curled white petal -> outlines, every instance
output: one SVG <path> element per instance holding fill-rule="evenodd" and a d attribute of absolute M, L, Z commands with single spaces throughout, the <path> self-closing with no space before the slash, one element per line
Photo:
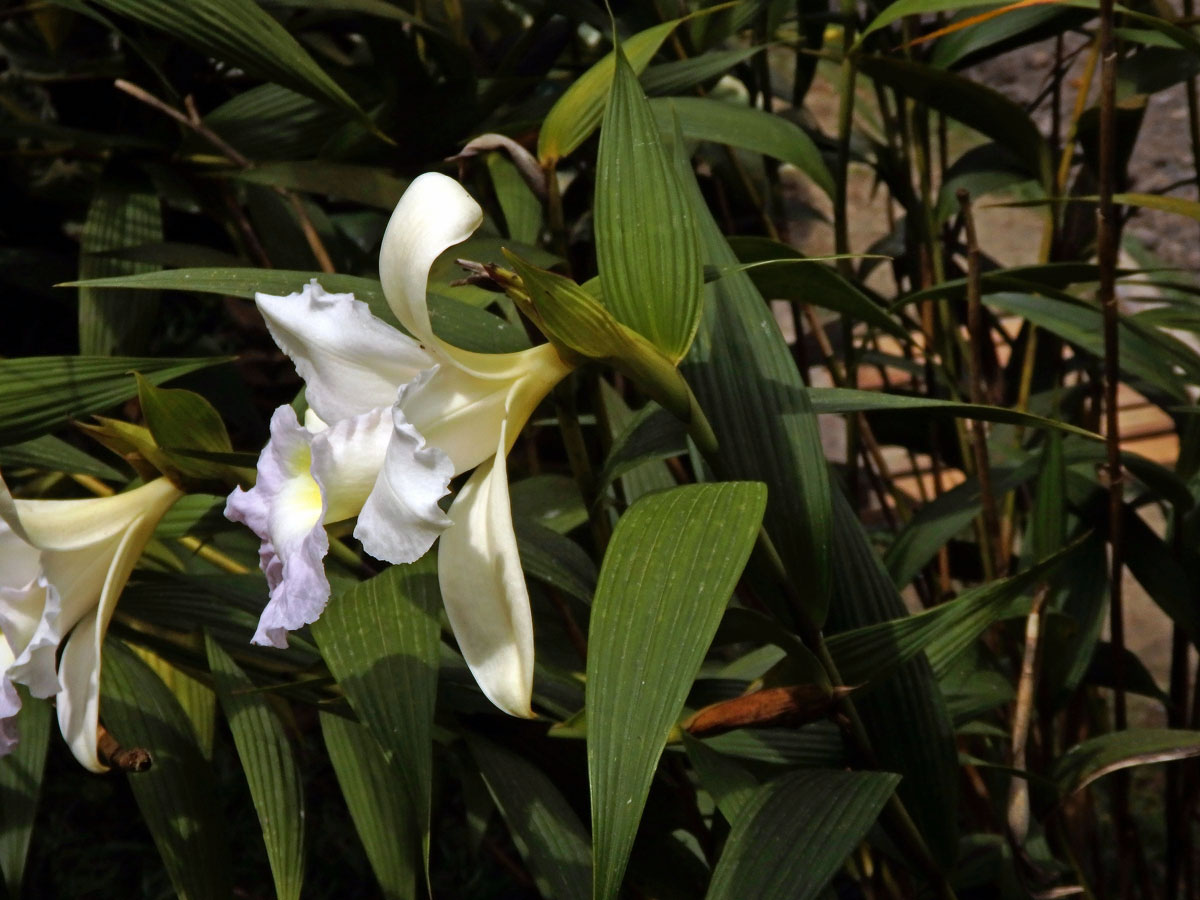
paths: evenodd
<path fill-rule="evenodd" d="M 388 302 L 400 322 L 419 340 L 432 349 L 438 345 L 433 334 L 426 302 L 426 290 L 430 270 L 437 257 L 448 248 L 467 239 L 482 223 L 483 211 L 458 182 L 438 173 L 425 173 L 414 180 L 402 196 L 389 222 L 383 238 L 379 264 L 382 287 Z"/>
<path fill-rule="evenodd" d="M 300 292 L 285 296 L 257 294 L 255 299 L 274 341 L 292 360 L 306 384 L 307 401 L 321 419 L 331 422 L 362 414 L 391 403 L 398 387 L 432 364 L 432 357 L 415 341 L 372 314 L 368 306 L 350 294 L 329 294 L 314 280 Z"/>
<path fill-rule="evenodd" d="M 287 646 L 287 632 L 317 620 L 331 592 L 322 563 L 329 547 L 323 524 L 326 507 L 321 487 L 312 474 L 312 443 L 315 436 L 299 425 L 293 408 L 281 405 L 273 414 L 270 425 L 271 439 L 259 457 L 257 485 L 248 492 L 238 488 L 228 497 L 225 514 L 228 519 L 246 524 L 261 538 L 260 563 L 268 584 L 270 597 L 251 642 L 283 648 Z"/>
<path fill-rule="evenodd" d="M 13 750 L 19 739 L 16 717 L 21 707 L 21 699 L 8 672 L 15 655 L 7 639 L 7 633 L 0 629 L 0 756 L 4 756 Z M 0 597 L 0 602 L 4 601 L 4 597 Z"/>
<path fill-rule="evenodd" d="M 383 464 L 359 517 L 354 533 L 366 552 L 378 559 L 394 563 L 410 563 L 420 558 L 451 522 L 437 503 L 447 492 L 450 479 L 454 473 L 454 462 L 439 448 L 428 444 L 424 436 L 405 417 L 403 401 L 410 386 L 402 389 L 390 413 L 393 427 Z"/>
<path fill-rule="evenodd" d="M 517 717 L 532 717 L 531 702 L 534 653 L 533 628 L 528 595 L 513 529 L 505 463 L 505 430 L 502 426 L 496 454 L 474 471 L 449 509 L 453 523 L 442 536 L 439 551 L 439 580 L 446 612 L 463 656 L 485 695 L 500 709 Z"/>

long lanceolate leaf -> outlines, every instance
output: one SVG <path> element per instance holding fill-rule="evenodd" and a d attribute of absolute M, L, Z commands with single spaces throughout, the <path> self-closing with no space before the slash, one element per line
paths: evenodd
<path fill-rule="evenodd" d="M 404 805 L 410 818 L 406 831 L 422 844 L 396 848 L 394 852 L 410 854 L 412 873 L 421 872 L 421 854 L 427 862 L 432 768 L 432 725 L 436 691 L 440 628 L 438 618 L 440 599 L 433 553 L 410 566 L 395 566 L 333 599 L 312 630 L 328 665 L 359 717 L 400 774 L 405 791 Z"/>
<path fill-rule="evenodd" d="M 900 778 L 890 773 L 811 770 L 790 773 L 759 788 L 738 818 L 715 869 L 706 900 L 736 900 L 752 897 L 764 900 L 806 900 L 817 897 L 876 820 Z"/>
<path fill-rule="evenodd" d="M 721 477 L 764 481 L 769 488 L 765 526 L 795 583 L 806 586 L 802 598 L 807 614 L 818 627 L 825 617 L 829 601 L 830 571 L 830 486 L 816 419 L 795 363 L 767 305 L 747 274 L 739 271 L 706 286 L 705 307 L 695 342 L 681 368 L 717 435 Z M 709 211 L 693 175 L 681 159 L 676 159 L 696 216 L 705 261 L 719 266 L 736 265 L 738 261 Z"/>
<path fill-rule="evenodd" d="M 412 831 L 413 821 L 402 776 L 364 726 L 334 713 L 321 711 L 320 722 L 326 748 L 360 840 L 386 900 L 406 900 L 413 895 L 419 874 L 414 853 L 404 850 L 420 839 Z"/>
<path fill-rule="evenodd" d="M 673 164 L 662 143 L 651 109 L 622 51 L 618 47 L 615 73 L 602 127 L 597 166 L 595 209 L 597 263 L 604 288 L 604 301 L 616 318 L 648 339 L 674 363 L 684 356 L 696 331 L 701 307 L 701 267 L 694 215 Z"/>
<path fill-rule="evenodd" d="M 206 636 L 206 644 L 209 663 L 218 695 L 230 727 L 261 827 L 277 895 L 280 900 L 299 900 L 304 874 L 304 843 L 305 821 L 303 790 L 296 761 L 282 724 L 272 709 L 267 694 L 254 691 L 255 685 L 230 656 L 211 636 Z"/>
<path fill-rule="evenodd" d="M 0 757 L 0 794 L 5 800 L 0 806 L 0 868 L 9 898 L 21 897 L 21 886 L 43 778 L 50 733 L 51 711 L 49 701 L 30 698 L 22 686 L 23 703 L 15 723 L 20 737 L 16 747 L 8 756 Z"/>
<path fill-rule="evenodd" d="M 594 897 L 609 900 L 616 896 L 660 754 L 755 541 L 765 505 L 764 486 L 748 482 L 685 486 L 641 499 L 619 520 L 605 557 L 590 619 L 586 698 L 594 854 Z"/>
<path fill-rule="evenodd" d="M 156 385 L 202 368 L 228 361 L 222 358 L 173 359 L 53 356 L 0 360 L 0 443 L 7 444 L 30 440 L 64 425 L 68 420 L 106 409 L 137 395 L 137 384 L 131 373 L 139 372 Z"/>
<path fill-rule="evenodd" d="M 147 665 L 117 639 L 106 640 L 101 683 L 103 717 L 108 728 L 123 746 L 149 748 L 154 762 L 148 771 L 128 775 L 129 784 L 178 896 L 187 900 L 225 900 L 232 894 L 227 865 L 228 851 L 223 839 L 226 830 L 216 810 L 216 794 L 211 773 L 197 745 L 192 725 L 169 689 Z"/>
<path fill-rule="evenodd" d="M 867 694 L 855 701 L 881 767 L 904 776 L 898 792 L 938 862 L 948 867 L 957 853 L 956 809 L 958 789 L 958 766 L 953 727 L 942 694 L 925 657 L 920 655 L 902 665 Z M 889 576 L 872 549 L 865 532 L 842 493 L 835 490 L 833 506 L 834 534 L 834 595 L 827 626 L 831 634 L 903 617 L 907 611 Z"/>
<path fill-rule="evenodd" d="M 80 279 L 143 272 L 154 269 L 153 265 L 112 258 L 102 254 L 162 240 L 162 220 L 158 197 L 150 191 L 132 190 L 121 184 L 105 181 L 100 184 L 89 208 L 81 239 Z M 79 303 L 80 351 L 86 355 L 132 354 L 146 352 L 159 299 L 155 293 L 123 291 L 99 292 L 81 287 Z"/>
<path fill-rule="evenodd" d="M 215 58 L 242 68 L 247 72 L 360 115 L 364 115 L 352 98 L 317 64 L 303 47 L 253 0 L 191 0 L 181 3 L 170 0 L 96 0 L 103 6 L 165 32 Z"/>

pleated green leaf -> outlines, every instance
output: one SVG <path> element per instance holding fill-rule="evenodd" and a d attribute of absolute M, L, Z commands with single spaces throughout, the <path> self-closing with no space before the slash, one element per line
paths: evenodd
<path fill-rule="evenodd" d="M 349 293 L 369 305 L 374 315 L 395 326 L 396 320 L 387 304 L 378 280 L 356 276 L 276 269 L 228 268 L 193 268 L 101 279 L 89 282 L 88 287 L 190 291 L 251 299 L 259 292 L 280 296 L 298 292 L 314 277 L 327 291 Z M 523 330 L 485 311 L 447 297 L 430 293 L 428 299 L 432 323 L 437 334 L 455 346 L 479 352 L 511 352 L 529 347 L 528 339 Z"/>
<path fill-rule="evenodd" d="M 60 439 L 49 434 L 27 441 L 0 447 L 0 467 L 23 466 L 75 474 L 84 474 L 107 480 L 120 480 L 124 477 L 119 471 Z"/>
<path fill-rule="evenodd" d="M 206 649 L 216 691 L 231 730 L 261 828 L 278 898 L 282 900 L 299 900 L 304 876 L 305 807 L 302 782 L 293 751 L 282 724 L 265 694 L 255 691 L 254 683 L 210 635 L 206 635 Z"/>
<path fill-rule="evenodd" d="M 942 674 L 952 659 L 982 633 L 989 625 L 1010 613 L 1013 603 L 1021 594 L 1048 577 L 1078 545 L 1073 545 L 1015 576 L 990 582 L 963 592 L 960 596 L 917 615 L 908 616 L 836 634 L 827 643 L 845 683 L 856 686 L 878 678 L 925 650 L 936 677 Z"/>
<path fill-rule="evenodd" d="M 14 722 L 20 740 L 10 754 L 0 758 L 0 794 L 5 800 L 0 806 L 0 865 L 8 897 L 19 898 L 44 773 L 52 718 L 50 702 L 31 698 L 24 686 L 18 686 L 23 704 Z"/>
<path fill-rule="evenodd" d="M 807 900 L 817 897 L 872 826 L 901 777 L 888 773 L 811 770 L 791 773 L 760 787 L 736 822 L 714 870 L 706 900 L 735 900 L 751 897 L 767 900 Z"/>
<path fill-rule="evenodd" d="M 49 356 L 0 360 L 0 443 L 9 444 L 28 441 L 64 425 L 68 420 L 107 409 L 136 395 L 138 386 L 131 373 L 140 371 L 151 383 L 158 384 L 203 368 L 229 361 L 221 357 L 172 359 L 70 356 Z"/>
<path fill-rule="evenodd" d="M 595 223 L 597 264 L 604 287 L 604 303 L 619 321 L 641 334 L 675 363 L 685 355 L 700 322 L 702 273 L 694 212 L 685 195 L 671 159 L 661 141 L 652 111 L 622 50 L 618 47 L 615 73 L 601 131 L 595 190 Z"/>
<path fill-rule="evenodd" d="M 719 477 L 763 481 L 769 487 L 765 526 L 794 582 L 805 586 L 803 597 L 810 617 L 818 626 L 825 618 L 830 596 L 830 485 L 815 414 L 791 354 L 766 303 L 744 271 L 706 285 L 704 310 L 696 339 L 681 369 L 707 416 L 719 442 Z M 687 184 L 699 226 L 704 260 L 719 267 L 739 263 L 713 218 L 686 161 L 679 157 L 676 162 Z"/>
<path fill-rule="evenodd" d="M 419 872 L 422 857 L 428 865 L 430 801 L 432 778 L 432 732 L 440 641 L 440 598 L 434 554 L 430 553 L 413 565 L 394 566 L 332 599 L 312 630 L 330 670 L 358 716 L 400 774 L 406 793 L 403 805 L 410 819 L 406 832 L 414 837 L 411 845 L 393 851 L 411 854 L 412 867 Z"/>
<path fill-rule="evenodd" d="M 891 675 L 855 701 L 882 769 L 902 774 L 899 794 L 938 863 L 948 868 L 956 858 L 958 843 L 956 816 L 959 774 L 954 729 L 941 691 L 927 659 L 920 654 L 894 670 Z M 906 617 L 907 609 L 844 496 L 839 489 L 833 493 L 833 547 L 834 591 L 827 628 L 830 634 Z"/>
<path fill-rule="evenodd" d="M 163 240 L 160 200 L 156 194 L 131 188 L 125 184 L 107 180 L 100 182 L 88 210 L 81 236 L 79 274 L 80 280 L 153 271 L 156 266 L 106 256 L 111 252 Z M 80 352 L 85 355 L 128 355 L 146 352 L 160 302 L 156 293 L 131 291 L 99 292 L 89 288 L 79 288 L 79 330 Z"/>
<path fill-rule="evenodd" d="M 834 188 L 833 178 L 817 146 L 805 131 L 791 121 L 760 109 L 702 97 L 669 97 L 649 101 L 660 131 L 671 134 L 676 118 L 680 131 L 685 138 L 725 144 L 769 156 L 794 165 L 828 195 L 832 195 Z"/>
<path fill-rule="evenodd" d="M 358 105 L 313 59 L 288 31 L 252 0 L 189 0 L 184 4 L 171 0 L 97 0 L 98 4 L 171 35 L 202 52 L 243 69 L 248 73 L 365 117 Z"/>
<path fill-rule="evenodd" d="M 225 829 L 216 805 L 218 796 L 211 773 L 198 748 L 192 726 L 173 695 L 149 667 L 119 641 L 111 638 L 104 643 L 101 712 L 107 727 L 124 747 L 145 747 L 154 759 L 150 770 L 127 775 L 130 786 L 178 896 L 187 900 L 226 900 L 231 895 Z"/>
<path fill-rule="evenodd" d="M 386 754 L 364 726 L 345 717 L 322 710 L 319 717 L 325 744 L 341 790 L 370 864 L 386 900 L 407 900 L 416 896 L 420 874 L 416 856 L 410 849 L 420 838 L 411 830 L 414 824 L 403 779 L 397 769 L 390 764 Z"/>
<path fill-rule="evenodd" d="M 1135 766 L 1172 761 L 1200 756 L 1200 731 L 1165 729 L 1135 729 L 1105 734 L 1086 740 L 1070 748 L 1054 765 L 1051 774 L 1063 796 L 1071 794 L 1098 779 L 1115 771 Z"/>
<path fill-rule="evenodd" d="M 588 138 L 600 123 L 613 81 L 616 57 L 616 50 L 605 56 L 580 76 L 559 98 L 544 119 L 538 140 L 537 155 L 543 165 L 551 165 L 571 153 Z M 681 20 L 673 20 L 651 27 L 621 42 L 625 57 L 635 73 L 639 73 L 647 66 L 666 38 Z"/>
<path fill-rule="evenodd" d="M 760 483 L 721 483 L 682 487 L 641 498 L 619 521 L 605 555 L 590 619 L 586 693 L 588 758 L 591 789 L 595 898 L 607 900 L 616 896 L 660 754 L 751 550 L 762 519 L 767 492 Z"/>
<path fill-rule="evenodd" d="M 478 738 L 468 738 L 468 743 L 489 790 L 508 826 L 515 844 L 529 867 L 538 891 L 549 900 L 589 900 L 592 870 L 590 838 L 574 811 L 551 780 L 539 767 L 508 750 Z"/>

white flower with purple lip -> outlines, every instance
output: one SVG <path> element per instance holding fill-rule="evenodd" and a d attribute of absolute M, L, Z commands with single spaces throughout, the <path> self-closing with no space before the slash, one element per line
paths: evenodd
<path fill-rule="evenodd" d="M 77 761 L 95 773 L 108 770 L 97 755 L 100 668 L 103 640 L 118 598 L 159 520 L 183 494 L 163 477 L 135 489 L 109 497 L 75 500 L 14 500 L 1 479 L 0 490 L 0 756 L 10 751 L 16 740 L 14 718 L 21 705 L 14 684 L 25 684 L 34 697 L 55 697 L 59 726 Z M 65 639 L 66 645 L 56 662 L 57 650 Z"/>
<path fill-rule="evenodd" d="M 304 378 L 309 411 L 302 426 L 291 407 L 280 407 L 271 418 L 271 440 L 260 456 L 256 487 L 233 491 L 225 515 L 248 525 L 262 540 L 260 560 L 271 595 L 253 642 L 286 647 L 286 632 L 316 620 L 331 592 L 322 564 L 329 547 L 324 525 L 359 516 L 353 532 L 369 555 L 394 564 L 417 561 L 440 535 L 439 580 L 447 615 L 465 659 L 484 693 L 501 709 L 516 716 L 532 716 L 533 635 L 529 601 L 513 531 L 504 458 L 536 406 L 571 369 L 549 343 L 516 353 L 484 354 L 461 350 L 440 340 L 431 328 L 425 290 L 432 264 L 443 251 L 469 237 L 482 222 L 482 210 L 456 181 L 432 172 L 415 179 L 399 202 L 384 235 L 379 272 L 387 302 L 411 338 L 380 320 L 350 294 L 327 294 L 316 282 L 287 297 L 255 296 L 271 334 Z M 445 513 L 438 504 L 452 477 L 475 469 Z"/>

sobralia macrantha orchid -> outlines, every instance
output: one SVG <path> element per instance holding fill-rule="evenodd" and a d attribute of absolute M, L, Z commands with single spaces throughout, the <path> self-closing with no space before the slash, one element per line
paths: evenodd
<path fill-rule="evenodd" d="M 5 664 L 0 672 L 0 756 L 10 751 L 17 740 L 14 718 L 22 705 L 14 684 L 25 684 L 35 698 L 55 697 L 60 729 L 77 761 L 95 773 L 108 770 L 97 754 L 102 644 L 120 594 L 162 516 L 183 495 L 167 478 L 159 478 L 132 490 L 109 497 L 74 500 L 14 499 L 0 479 L 0 647 Z M 66 644 L 56 665 L 57 650 L 65 638 Z"/>
<path fill-rule="evenodd" d="M 441 252 L 467 239 L 482 222 L 482 210 L 456 181 L 434 172 L 416 178 L 398 203 L 383 237 L 379 273 L 388 305 L 412 338 L 377 318 L 351 294 L 328 294 L 315 282 L 287 297 L 255 296 L 271 334 L 304 379 L 309 408 L 302 426 L 291 406 L 277 408 L 270 423 L 270 441 L 260 455 L 256 487 L 230 495 L 225 515 L 250 527 L 261 538 L 260 563 L 268 581 L 269 599 L 252 642 L 285 647 L 287 632 L 317 620 L 331 593 L 322 562 L 329 547 L 324 525 L 359 516 L 353 532 L 369 555 L 392 564 L 411 563 L 424 555 L 439 536 L 439 582 L 447 615 L 464 658 L 486 696 L 499 708 L 515 716 L 532 717 L 533 625 L 512 523 L 505 457 L 540 400 L 572 369 L 548 343 L 515 353 L 487 354 L 465 351 L 441 341 L 431 329 L 426 293 L 430 269 Z M 439 506 L 453 476 L 474 470 L 446 512 Z"/>

